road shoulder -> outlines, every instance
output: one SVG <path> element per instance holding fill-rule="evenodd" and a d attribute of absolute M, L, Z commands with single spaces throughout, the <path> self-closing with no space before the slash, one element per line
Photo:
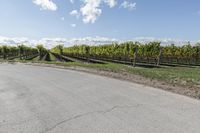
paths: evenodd
<path fill-rule="evenodd" d="M 178 94 L 186 96 L 197 99 L 200 99 L 200 92 L 199 88 L 192 87 L 188 86 L 170 84 L 163 81 L 159 81 L 155 79 L 152 79 L 144 77 L 139 75 L 131 74 L 127 72 L 116 72 L 107 70 L 103 70 L 92 68 L 87 68 L 79 66 L 67 66 L 54 64 L 38 63 L 24 63 L 22 64 L 35 66 L 50 67 L 55 68 L 72 70 L 77 71 L 93 74 L 104 76 L 121 80 L 123 80 L 140 84 L 160 89 Z"/>

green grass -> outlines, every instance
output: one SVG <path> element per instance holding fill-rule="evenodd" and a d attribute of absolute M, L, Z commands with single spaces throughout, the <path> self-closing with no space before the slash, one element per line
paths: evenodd
<path fill-rule="evenodd" d="M 39 61 L 39 56 L 38 56 L 34 58 L 33 57 L 32 61 Z"/>
<path fill-rule="evenodd" d="M 132 74 L 140 75 L 147 78 L 154 79 L 167 82 L 167 83 L 183 85 L 187 85 L 191 86 L 196 85 L 200 85 L 200 68 L 198 67 L 194 68 L 180 67 L 167 67 L 155 68 L 133 67 L 121 64 L 110 63 L 104 64 L 94 64 L 75 62 L 42 62 L 45 63 L 50 64 L 54 64 L 66 66 L 77 66 L 87 68 L 97 69 L 100 70 L 116 72 L 126 72 Z"/>
<path fill-rule="evenodd" d="M 199 85 L 200 83 L 200 68 L 192 68 L 174 67 L 165 67 L 161 68 L 134 68 L 127 70 L 133 73 L 141 75 L 148 78 L 155 79 L 167 82 L 172 84 L 187 85 L 191 86 L 195 85 Z"/>
<path fill-rule="evenodd" d="M 107 64 L 89 64 L 83 65 L 81 64 L 80 66 L 92 68 L 96 68 L 100 69 L 105 70 L 116 72 L 128 72 L 128 73 L 140 75 L 145 77 L 158 80 L 167 82 L 167 83 L 183 85 L 187 85 L 191 86 L 196 85 L 200 85 L 200 68 L 195 68 L 177 67 L 168 67 L 154 68 L 132 67 L 124 65 L 118 64 L 111 63 Z"/>
<path fill-rule="evenodd" d="M 52 54 L 50 53 L 49 52 L 50 58 L 50 60 L 53 61 L 57 61 L 56 57 Z"/>

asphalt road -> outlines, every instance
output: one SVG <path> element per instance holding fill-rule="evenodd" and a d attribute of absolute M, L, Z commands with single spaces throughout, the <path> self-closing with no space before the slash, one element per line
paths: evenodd
<path fill-rule="evenodd" d="M 44 67 L 23 65 L 0 64 L 0 133 L 200 133 L 200 102 L 196 100 L 149 87 L 128 82 L 80 72 L 68 70 Z"/>

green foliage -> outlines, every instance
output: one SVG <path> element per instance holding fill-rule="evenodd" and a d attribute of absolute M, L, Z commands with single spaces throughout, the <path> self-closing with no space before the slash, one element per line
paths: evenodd
<path fill-rule="evenodd" d="M 94 56 L 110 58 L 122 58 L 126 59 L 133 58 L 134 54 L 134 53 L 137 49 L 138 53 L 138 56 L 143 56 L 154 57 L 158 55 L 159 54 L 160 46 L 160 42 L 152 42 L 144 45 L 137 42 L 126 42 L 124 43 L 120 43 L 122 44 L 115 43 L 108 45 L 91 46 L 85 45 L 76 45 L 71 47 L 65 48 L 64 48 L 63 52 L 69 54 L 76 55 L 80 55 L 85 56 L 89 54 L 89 55 Z M 57 52 L 59 51 L 57 47 L 56 47 L 52 49 L 55 53 L 56 50 Z"/>
<path fill-rule="evenodd" d="M 129 42 L 108 44 L 106 45 L 91 46 L 85 45 L 74 45 L 76 46 L 62 48 L 63 54 L 67 55 L 85 57 L 101 59 L 103 58 L 106 59 L 114 60 L 129 61 L 133 61 L 134 59 L 135 54 L 137 62 L 141 60 L 141 63 L 160 63 L 165 62 L 163 63 L 182 64 L 200 64 L 200 43 L 195 45 L 191 45 L 190 43 L 181 46 L 173 44 L 165 46 L 161 46 L 159 42 L 151 42 L 144 44 L 142 44 L 138 42 Z M 57 46 L 50 51 L 52 51 L 56 53 L 60 53 L 59 46 Z"/>
<path fill-rule="evenodd" d="M 57 46 L 51 49 L 51 52 L 57 53 L 62 55 L 63 53 L 64 45 L 57 45 Z"/>
<path fill-rule="evenodd" d="M 40 57 L 39 60 L 43 59 L 41 58 L 44 57 L 44 55 L 46 55 L 48 51 L 43 45 L 40 44 L 36 46 L 37 49 Z"/>
<path fill-rule="evenodd" d="M 37 53 L 37 49 L 35 48 L 29 47 L 25 45 L 21 44 L 23 45 L 19 45 L 17 50 L 19 53 L 20 59 L 23 59 L 24 56 L 25 58 L 29 55 L 36 54 Z"/>
<path fill-rule="evenodd" d="M 16 57 L 20 57 L 20 59 L 22 59 L 34 54 L 37 54 L 37 49 L 35 48 L 29 47 L 24 45 L 20 45 L 16 47 L 17 46 L 12 46 L 2 45 L 4 46 L 0 46 L 0 57 L 4 59 L 6 59 Z"/>

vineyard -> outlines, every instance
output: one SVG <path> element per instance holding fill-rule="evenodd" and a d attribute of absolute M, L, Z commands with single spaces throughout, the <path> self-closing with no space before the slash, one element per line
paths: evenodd
<path fill-rule="evenodd" d="M 79 60 L 84 60 L 90 62 L 101 61 L 105 61 L 119 63 L 127 64 L 135 66 L 137 65 L 160 66 L 158 65 L 178 66 L 182 65 L 183 66 L 196 66 L 200 65 L 200 44 L 196 44 L 195 46 L 190 45 L 189 43 L 185 45 L 181 46 L 177 46 L 173 44 L 168 46 L 161 46 L 160 42 L 151 42 L 147 44 L 142 44 L 138 42 L 127 42 L 120 44 L 116 43 L 108 45 L 91 46 L 85 45 L 77 45 L 70 47 L 64 48 L 60 45 L 56 47 L 51 50 L 52 52 L 60 54 L 67 57 L 75 58 Z"/>
<path fill-rule="evenodd" d="M 50 50 L 46 49 L 43 45 L 37 45 L 35 48 L 26 46 L 24 45 L 14 46 L 10 46 L 2 45 L 4 46 L 0 46 L 0 60 L 19 61 L 52 61 L 63 61 L 67 62 L 71 60 L 66 59 L 68 58 L 61 57 L 61 55 L 55 53 L 51 53 Z"/>
<path fill-rule="evenodd" d="M 0 58 L 6 60 L 12 60 L 16 59 L 23 60 L 30 60 L 36 57 L 37 55 L 38 57 L 38 50 L 36 48 L 28 47 L 24 45 L 21 45 L 17 47 L 13 46 L 9 46 L 3 45 L 5 46 L 0 46 Z"/>
<path fill-rule="evenodd" d="M 193 46 L 188 43 L 188 44 L 182 46 L 178 46 L 173 44 L 168 46 L 161 46 L 160 42 L 151 42 L 147 44 L 142 44 L 138 42 L 126 42 L 121 44 L 115 43 L 108 45 L 91 46 L 85 45 L 75 45 L 71 47 L 64 47 L 63 45 L 59 45 L 55 47 L 50 50 L 46 49 L 43 45 L 38 45 L 34 48 L 23 45 L 15 46 L 5 46 L 7 45 L 0 46 L 0 60 L 16 60 L 45 61 L 68 62 L 81 62 L 96 63 L 103 64 L 107 62 L 111 62 L 131 65 L 136 66 L 136 65 L 141 66 L 158 66 L 162 65 L 171 66 L 200 66 L 200 43 Z"/>

